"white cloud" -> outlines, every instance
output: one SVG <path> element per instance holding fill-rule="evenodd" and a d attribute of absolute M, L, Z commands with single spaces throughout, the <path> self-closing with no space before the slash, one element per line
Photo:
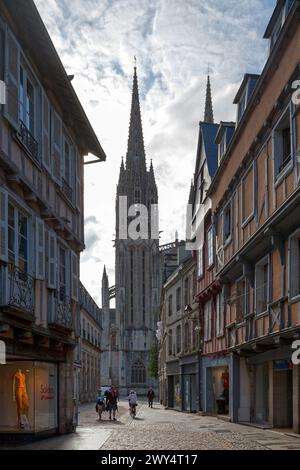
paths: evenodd
<path fill-rule="evenodd" d="M 99 299 L 103 264 L 107 264 L 111 284 L 113 284 L 114 260 L 113 242 L 115 230 L 115 193 L 121 156 L 126 154 L 130 109 L 133 56 L 137 56 L 145 144 L 148 161 L 152 157 L 158 183 L 162 237 L 162 243 L 173 239 L 176 228 L 184 235 L 182 224 L 184 207 L 188 197 L 190 182 L 194 169 L 199 121 L 203 116 L 207 67 L 211 68 L 215 120 L 235 120 L 235 110 L 232 101 L 244 73 L 249 72 L 260 72 L 266 58 L 267 45 L 261 38 L 276 0 L 132 0 L 47 0 L 34 0 L 68 73 L 75 74 L 73 84 L 107 155 L 107 162 L 85 167 L 85 196 L 86 238 L 87 249 L 82 258 L 81 275 L 83 282 L 94 297 Z"/>

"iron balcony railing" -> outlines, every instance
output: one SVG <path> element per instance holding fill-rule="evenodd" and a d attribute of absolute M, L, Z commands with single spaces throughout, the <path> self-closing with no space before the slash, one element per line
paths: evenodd
<path fill-rule="evenodd" d="M 38 162 L 39 162 L 38 148 L 38 143 L 33 136 L 24 123 L 20 119 L 19 126 L 18 137 L 19 139 L 29 152 L 34 159 Z"/>
<path fill-rule="evenodd" d="M 10 264 L 6 266 L 2 265 L 0 268 L 0 304 L 3 306 L 12 307 L 30 314 L 34 314 L 34 308 L 35 288 L 34 279 L 32 276 L 25 272 L 20 271 L 15 265 Z"/>
<path fill-rule="evenodd" d="M 48 324 L 52 326 L 56 326 L 71 330 L 73 329 L 73 321 L 72 314 L 71 301 L 70 297 L 65 295 L 63 297 L 60 291 L 55 291 L 48 295 Z"/>

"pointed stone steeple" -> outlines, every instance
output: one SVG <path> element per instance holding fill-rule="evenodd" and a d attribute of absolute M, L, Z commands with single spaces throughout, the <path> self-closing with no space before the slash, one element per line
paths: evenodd
<path fill-rule="evenodd" d="M 126 181 L 126 173 L 124 164 L 124 160 L 122 156 L 122 158 L 120 168 L 119 178 L 118 183 L 118 188 L 120 189 L 125 185 Z"/>
<path fill-rule="evenodd" d="M 192 179 L 191 181 L 190 191 L 189 195 L 188 204 L 193 204 L 194 196 L 194 183 Z"/>
<path fill-rule="evenodd" d="M 146 162 L 144 145 L 141 116 L 139 98 L 138 84 L 137 73 L 137 69 L 135 65 L 134 69 L 132 97 L 130 120 L 128 143 L 127 153 L 126 158 L 126 169 L 130 170 L 134 168 L 138 167 L 142 170 L 146 171 Z"/>
<path fill-rule="evenodd" d="M 204 118 L 204 122 L 209 123 L 214 123 L 213 107 L 212 102 L 211 86 L 210 81 L 210 77 L 209 74 L 207 79 L 206 96 L 205 109 Z"/>
<path fill-rule="evenodd" d="M 104 267 L 102 279 L 102 308 L 105 307 L 109 307 L 109 284 L 108 277 L 106 271 L 106 267 L 104 264 Z"/>

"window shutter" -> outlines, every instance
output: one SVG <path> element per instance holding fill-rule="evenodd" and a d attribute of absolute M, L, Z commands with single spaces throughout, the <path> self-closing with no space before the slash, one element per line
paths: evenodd
<path fill-rule="evenodd" d="M 61 160 L 62 150 L 62 123 L 60 118 L 53 109 L 52 116 L 52 174 L 54 179 L 60 184 L 61 182 L 61 168 L 62 164 Z"/>
<path fill-rule="evenodd" d="M 50 104 L 48 99 L 45 93 L 43 93 L 42 102 L 43 117 L 42 134 L 42 152 L 43 162 L 44 166 L 48 169 L 49 172 L 51 172 L 51 168 L 50 147 Z"/>
<path fill-rule="evenodd" d="M 49 231 L 48 234 L 48 251 L 47 249 L 48 255 L 48 287 L 54 289 L 56 289 L 57 285 L 56 278 L 56 253 L 57 249 L 56 244 L 56 236 L 54 232 Z"/>
<path fill-rule="evenodd" d="M 75 152 L 76 160 L 76 205 L 77 209 L 81 210 L 81 158 L 78 152 Z"/>
<path fill-rule="evenodd" d="M 79 262 L 77 254 L 72 251 L 71 252 L 71 295 L 73 300 L 78 301 L 78 290 L 79 270 Z"/>
<path fill-rule="evenodd" d="M 5 189 L 0 187 L 0 260 L 7 262 L 8 260 L 8 204 L 8 195 Z"/>
<path fill-rule="evenodd" d="M 36 254 L 36 278 L 41 280 L 44 279 L 45 273 L 45 235 L 44 224 L 43 220 L 42 220 L 37 217 L 36 220 L 36 246 L 35 250 Z"/>
<path fill-rule="evenodd" d="M 7 88 L 6 99 L 6 103 L 4 107 L 4 112 L 5 116 L 12 125 L 18 130 L 19 118 L 19 113 L 18 109 L 19 101 L 19 79 L 20 59 L 20 55 L 19 46 L 17 42 L 10 31 L 7 29 L 6 42 L 6 72 L 5 77 Z"/>

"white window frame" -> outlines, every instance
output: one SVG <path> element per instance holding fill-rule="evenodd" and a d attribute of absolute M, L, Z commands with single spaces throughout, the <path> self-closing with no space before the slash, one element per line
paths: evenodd
<path fill-rule="evenodd" d="M 222 138 L 219 144 L 218 154 L 219 160 L 219 164 L 220 162 L 224 156 L 226 152 L 227 146 L 227 130 L 225 127 L 224 132 Z"/>
<path fill-rule="evenodd" d="M 214 263 L 214 246 L 213 239 L 214 241 L 213 234 L 213 226 L 212 226 L 207 230 L 206 235 L 206 239 L 207 247 L 206 251 L 207 261 L 207 267 L 210 268 Z"/>
<path fill-rule="evenodd" d="M 204 308 L 204 340 L 206 341 L 210 341 L 212 337 L 212 300 L 210 299 L 209 301 L 205 303 Z"/>
<path fill-rule="evenodd" d="M 236 118 L 237 125 L 238 125 L 242 118 L 244 114 L 247 107 L 248 97 L 248 90 L 249 80 L 246 85 L 242 95 L 238 103 L 237 110 L 237 120 Z M 241 110 L 241 104 L 244 103 L 244 107 L 242 113 Z"/>
<path fill-rule="evenodd" d="M 255 268 L 255 312 L 257 316 L 262 315 L 268 312 L 268 307 L 270 299 L 270 281 L 269 283 L 270 275 L 270 257 L 268 254 L 256 263 Z M 267 286 L 267 306 L 266 310 L 262 311 L 258 311 L 258 302 L 260 301 L 259 294 L 260 296 L 261 287 L 263 284 L 262 280 L 261 282 L 261 277 L 258 271 L 263 265 L 268 264 L 268 274 L 267 279 L 268 277 Z"/>
<path fill-rule="evenodd" d="M 225 246 L 229 243 L 231 242 L 232 238 L 233 223 L 233 219 L 232 215 L 233 215 L 232 211 L 233 209 L 231 201 L 229 201 L 224 208 L 223 211 L 222 220 L 223 218 L 223 245 Z M 226 238 L 225 235 L 225 219 L 226 213 L 229 208 L 230 212 L 230 232 L 228 236 Z"/>
<path fill-rule="evenodd" d="M 203 253 L 203 245 L 200 245 L 202 246 L 198 249 L 197 256 L 197 274 L 198 278 L 199 278 L 203 277 L 204 273 Z"/>
<path fill-rule="evenodd" d="M 275 187 L 282 182 L 282 181 L 292 169 L 294 166 L 294 156 L 293 133 L 293 126 L 292 109 L 292 105 L 293 104 L 289 103 L 277 121 L 273 129 L 272 134 L 272 144 L 273 166 L 273 175 L 274 183 Z M 287 113 L 289 114 L 290 130 L 290 136 L 291 154 L 289 163 L 280 171 L 276 172 L 276 168 L 275 162 L 278 157 L 279 150 L 278 135 L 278 130 L 277 130 L 282 123 L 286 117 Z"/>

